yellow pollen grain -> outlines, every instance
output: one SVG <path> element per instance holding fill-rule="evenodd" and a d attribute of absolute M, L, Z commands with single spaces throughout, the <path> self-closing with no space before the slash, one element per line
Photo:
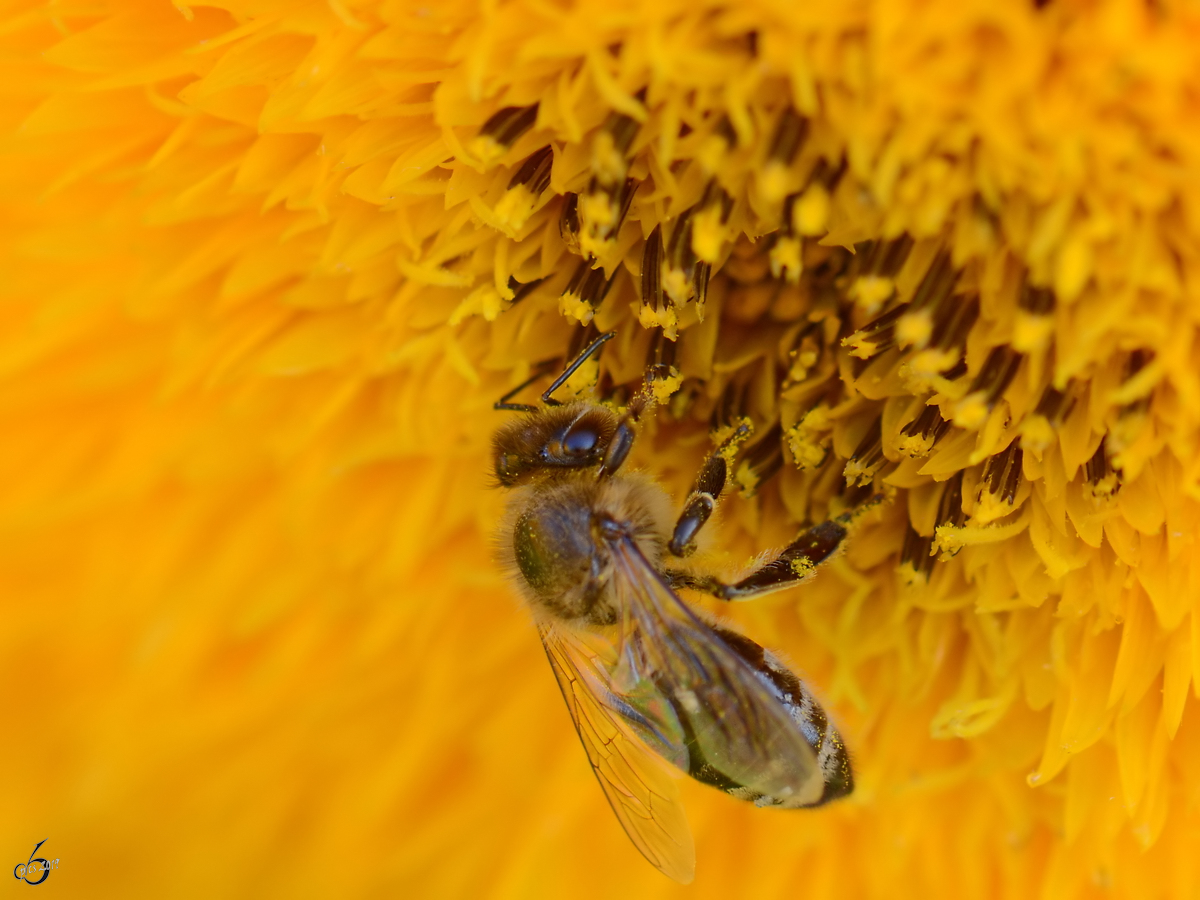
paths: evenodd
<path fill-rule="evenodd" d="M 1048 343 L 1053 332 L 1054 326 L 1053 319 L 1047 316 L 1032 315 L 1022 310 L 1017 312 L 1012 341 L 1013 348 L 1024 353 L 1030 353 L 1044 349 Z"/>
<path fill-rule="evenodd" d="M 894 281 L 890 278 L 882 276 L 869 275 L 862 276 L 855 280 L 849 291 L 849 295 L 859 307 L 870 314 L 877 312 L 884 302 L 891 297 L 895 290 Z"/>
<path fill-rule="evenodd" d="M 759 480 L 752 468 L 746 465 L 742 465 L 737 468 L 733 474 L 733 481 L 737 485 L 740 496 L 747 497 L 753 496 L 759 486 Z"/>
<path fill-rule="evenodd" d="M 524 185 L 519 185 L 506 191 L 497 203 L 494 209 L 495 218 L 502 228 L 511 233 L 521 230 L 534 212 L 537 199 Z"/>
<path fill-rule="evenodd" d="M 638 310 L 638 319 L 641 326 L 648 329 L 661 329 L 663 336 L 670 340 L 675 340 L 678 335 L 678 316 L 673 306 L 667 305 L 661 308 L 657 308 L 647 305 L 641 305 Z"/>
<path fill-rule="evenodd" d="M 790 567 L 793 573 L 799 578 L 805 578 L 812 574 L 815 570 L 815 568 L 811 561 L 801 558 L 790 561 Z"/>
<path fill-rule="evenodd" d="M 788 166 L 778 161 L 773 160 L 766 163 L 759 172 L 757 182 L 759 192 L 766 203 L 779 203 L 787 195 L 794 178 Z"/>
<path fill-rule="evenodd" d="M 487 165 L 495 162 L 507 152 L 508 148 L 503 145 L 490 135 L 480 135 L 471 140 L 467 146 L 468 153 L 481 164 Z"/>
<path fill-rule="evenodd" d="M 686 271 L 664 264 L 662 268 L 661 281 L 663 290 L 676 306 L 681 307 L 696 296 L 692 280 Z"/>
<path fill-rule="evenodd" d="M 931 338 L 933 330 L 933 321 L 932 316 L 926 309 L 904 314 L 897 321 L 895 329 L 897 343 L 905 347 L 925 348 Z"/>
<path fill-rule="evenodd" d="M 1065 302 L 1073 300 L 1079 295 L 1091 276 L 1094 263 L 1094 252 L 1090 242 L 1083 236 L 1077 234 L 1065 243 L 1060 252 L 1055 272 L 1054 285 L 1056 293 L 1061 300 Z"/>
<path fill-rule="evenodd" d="M 803 270 L 800 241 L 790 236 L 778 239 L 771 248 L 769 255 L 771 275 L 776 278 L 783 278 L 789 285 L 798 283 Z"/>
<path fill-rule="evenodd" d="M 989 411 L 986 394 L 980 390 L 969 394 L 957 402 L 953 408 L 952 421 L 961 427 L 974 430 L 980 428 L 987 419 Z"/>
<path fill-rule="evenodd" d="M 810 421 L 812 414 L 804 420 L 785 432 L 789 450 L 799 469 L 814 469 L 823 463 L 829 452 L 825 444 L 828 438 L 829 430 L 827 425 L 819 421 Z"/>
<path fill-rule="evenodd" d="M 603 237 L 609 234 L 616 222 L 619 211 L 608 194 L 601 192 L 580 194 L 578 205 L 580 217 L 587 223 L 589 228 L 594 230 L 598 236 Z"/>
<path fill-rule="evenodd" d="M 677 390 L 678 391 L 682 384 L 682 378 L 676 371 L 667 376 L 655 379 L 651 385 L 651 389 L 656 402 L 660 404 L 666 404 Z"/>
<path fill-rule="evenodd" d="M 916 433 L 916 435 L 901 435 L 897 442 L 897 448 L 901 454 L 913 458 L 925 457 L 933 447 L 933 439 Z"/>
<path fill-rule="evenodd" d="M 716 174 L 721 168 L 730 149 L 729 143 L 722 135 L 713 134 L 706 137 L 699 148 L 697 154 L 698 161 L 705 172 L 710 175 Z"/>
<path fill-rule="evenodd" d="M 879 349 L 879 345 L 877 341 L 870 337 L 859 335 L 853 335 L 842 340 L 843 345 L 849 349 L 851 355 L 857 358 L 864 359 L 869 359 L 875 355 Z"/>
<path fill-rule="evenodd" d="M 1022 447 L 1026 450 L 1037 453 L 1044 451 L 1055 440 L 1055 431 L 1050 422 L 1043 416 L 1034 414 L 1025 419 L 1021 427 L 1021 437 Z"/>
<path fill-rule="evenodd" d="M 625 177 L 628 166 L 625 156 L 615 145 L 611 132 L 601 130 L 593 139 L 592 156 L 592 169 L 598 179 L 602 184 L 610 186 L 616 184 Z"/>
<path fill-rule="evenodd" d="M 493 285 L 483 285 L 474 290 L 464 298 L 451 315 L 449 321 L 449 325 L 457 325 L 471 316 L 481 316 L 487 321 L 494 321 L 499 314 L 508 308 L 509 304 L 503 299 Z"/>
<path fill-rule="evenodd" d="M 576 294 L 563 294 L 559 300 L 559 311 L 564 316 L 577 321 L 581 324 L 585 325 L 591 322 L 595 314 L 595 308 Z"/>
<path fill-rule="evenodd" d="M 722 220 L 722 212 L 718 206 L 712 206 L 699 212 L 692 217 L 691 249 L 698 259 L 709 264 L 718 262 L 723 247 L 727 239 L 727 229 Z"/>
<path fill-rule="evenodd" d="M 792 208 L 792 227 L 799 234 L 805 236 L 820 236 L 827 232 L 832 202 L 828 191 L 822 184 L 814 184 L 804 191 Z"/>

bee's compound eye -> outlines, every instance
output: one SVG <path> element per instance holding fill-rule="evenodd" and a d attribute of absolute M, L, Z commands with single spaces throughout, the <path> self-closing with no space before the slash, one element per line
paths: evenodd
<path fill-rule="evenodd" d="M 576 423 L 565 435 L 562 442 L 564 450 L 569 456 L 584 457 L 592 453 L 599 440 L 599 433 L 589 424 Z"/>

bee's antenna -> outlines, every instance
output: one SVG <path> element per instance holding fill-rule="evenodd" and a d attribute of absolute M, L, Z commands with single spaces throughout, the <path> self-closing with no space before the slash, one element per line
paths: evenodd
<path fill-rule="evenodd" d="M 552 360 L 537 365 L 533 374 L 527 379 L 501 397 L 494 405 L 494 409 L 498 411 L 508 411 L 537 412 L 537 407 L 529 404 L 515 403 L 509 402 L 511 398 L 519 393 L 531 384 L 546 375 L 551 369 Z"/>
<path fill-rule="evenodd" d="M 596 354 L 602 345 L 615 336 L 615 332 L 610 331 L 599 335 L 576 356 L 562 373 L 541 396 L 543 403 L 550 406 L 559 405 L 551 396 L 587 359 Z M 553 360 L 538 365 L 532 376 L 508 392 L 494 404 L 494 410 L 502 411 L 536 412 L 539 407 L 529 404 L 509 402 L 513 397 L 552 370 Z"/>
<path fill-rule="evenodd" d="M 599 351 L 603 344 L 615 337 L 615 330 L 601 334 L 584 348 L 542 395 L 541 400 L 547 405 L 558 405 L 557 401 L 553 400 L 551 395 L 588 359 Z"/>

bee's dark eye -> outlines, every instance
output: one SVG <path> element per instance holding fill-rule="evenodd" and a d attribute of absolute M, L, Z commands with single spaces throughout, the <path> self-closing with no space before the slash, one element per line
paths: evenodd
<path fill-rule="evenodd" d="M 572 456 L 585 456 L 591 453 L 595 448 L 599 439 L 599 434 L 589 426 L 583 425 L 578 425 L 567 432 L 563 439 L 563 447 L 566 453 Z"/>

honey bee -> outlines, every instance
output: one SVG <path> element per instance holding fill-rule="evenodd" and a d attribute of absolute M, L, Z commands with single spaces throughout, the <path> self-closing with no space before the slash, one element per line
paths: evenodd
<path fill-rule="evenodd" d="M 610 331 L 588 345 L 543 394 L 541 406 L 508 402 L 533 379 L 503 397 L 495 408 L 522 412 L 521 417 L 502 426 L 494 437 L 494 471 L 499 484 L 513 492 L 500 549 L 533 613 L 546 653 L 580 739 L 606 797 L 632 842 L 651 864 L 676 881 L 689 884 L 695 871 L 694 847 L 675 781 L 656 756 L 697 780 L 757 805 L 792 808 L 818 806 L 852 792 L 852 767 L 842 739 L 808 689 L 774 655 L 750 639 L 705 618 L 678 596 L 680 588 L 699 589 L 727 601 L 748 599 L 797 584 L 841 545 L 852 519 L 849 513 L 815 526 L 746 577 L 730 584 L 685 562 L 724 490 L 731 450 L 749 434 L 745 424 L 706 458 L 680 514 L 674 516 L 667 493 L 649 477 L 624 469 L 641 418 L 653 403 L 653 369 L 623 412 L 589 401 L 556 402 L 551 395 L 610 337 Z"/>

